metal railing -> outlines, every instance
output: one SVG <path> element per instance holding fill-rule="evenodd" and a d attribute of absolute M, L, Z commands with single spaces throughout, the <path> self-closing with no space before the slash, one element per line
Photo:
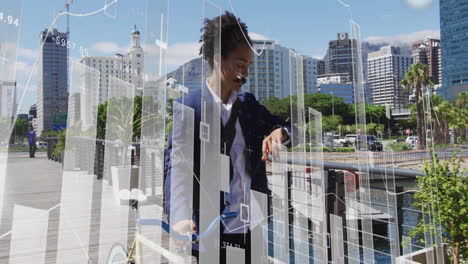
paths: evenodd
<path fill-rule="evenodd" d="M 376 166 L 411 166 L 419 164 L 424 161 L 432 158 L 434 154 L 427 150 L 410 150 L 408 151 L 386 151 L 378 152 L 378 151 L 366 153 L 366 156 L 368 153 L 371 162 Z M 346 153 L 330 152 L 323 152 L 323 159 L 327 161 L 343 163 L 355 163 L 360 152 L 350 152 Z M 468 158 L 468 148 L 464 147 L 457 148 L 443 148 L 435 149 L 434 152 L 440 160 L 445 160 L 450 159 L 456 150 L 458 156 L 462 158 Z"/>
<path fill-rule="evenodd" d="M 424 175 L 421 171 L 388 167 L 384 167 L 323 161 L 323 163 L 316 160 L 293 158 L 283 158 L 278 160 L 279 163 L 304 166 L 306 168 L 314 168 L 319 167 L 323 164 L 324 175 L 327 177 L 326 194 L 326 211 L 328 222 L 331 214 L 342 217 L 340 219 L 346 219 L 346 208 L 345 201 L 350 198 L 345 196 L 345 189 L 346 187 L 344 173 L 347 171 L 359 174 L 360 172 L 364 172 L 374 176 L 380 176 L 373 178 L 389 177 L 391 181 L 393 176 L 403 179 L 415 180 L 417 176 Z M 389 254 L 391 246 L 401 248 L 402 235 L 408 232 L 404 232 L 403 228 L 415 227 L 412 225 L 404 225 L 404 217 L 408 211 L 404 206 L 403 191 L 403 186 L 395 185 L 393 189 L 375 187 L 371 183 L 368 187 L 373 190 L 379 190 L 391 193 L 396 201 L 394 205 L 380 203 L 372 200 L 359 202 L 375 210 L 381 209 L 383 213 L 386 210 L 397 212 L 392 214 L 390 219 L 371 219 L 373 232 L 369 235 L 375 240 L 380 240 L 380 244 L 387 244 L 387 249 L 373 248 L 373 253 L 381 259 L 388 259 L 389 264 L 396 255 Z M 291 240 L 294 240 L 294 224 L 293 216 L 299 214 L 291 204 L 293 197 L 292 192 L 297 191 L 301 191 L 310 192 L 310 185 L 313 179 L 305 177 L 300 173 L 294 173 L 290 170 L 287 170 L 287 203 L 289 210 L 288 214 L 289 216 L 288 223 Z M 388 233 L 391 228 L 397 228 L 398 237 L 391 237 Z M 300 252 L 294 252 L 294 248 L 289 248 L 290 256 L 290 262 L 294 264 L 293 254 L 300 254 Z M 343 228 L 344 238 L 351 227 L 346 225 L 346 221 L 344 221 Z M 311 237 L 319 235 L 314 233 L 312 229 L 312 224 L 308 223 L 312 230 L 307 230 Z M 361 235 L 366 232 L 364 229 L 353 230 Z M 331 246 L 327 249 L 328 253 L 328 259 L 331 260 Z M 284 210 L 284 208 L 271 208 L 275 211 L 279 211 Z M 327 225 L 329 229 L 325 234 L 330 235 L 330 222 Z M 268 232 L 275 232 L 270 224 Z M 348 246 L 350 242 L 345 239 L 343 242 Z M 354 245 L 357 247 L 363 249 L 364 245 Z M 411 207 L 411 213 L 417 210 Z M 300 201 L 294 201 L 295 204 L 300 203 Z M 350 257 L 345 251 L 345 256 Z"/>
<path fill-rule="evenodd" d="M 392 176 L 414 180 L 417 176 L 424 175 L 420 171 L 396 168 L 333 162 L 327 161 L 319 162 L 313 159 L 287 158 L 278 160 L 281 163 L 292 165 L 301 165 L 305 167 L 320 167 L 323 165 L 324 174 L 327 178 L 326 194 L 326 211 L 328 216 L 332 214 L 343 217 L 341 218 L 346 220 L 346 211 L 343 203 L 347 198 L 345 195 L 345 182 L 344 171 L 358 172 L 367 172 L 371 175 L 376 175 L 384 177 Z M 109 170 L 105 170 L 106 165 L 105 152 L 108 151 L 108 160 L 114 160 L 119 158 L 118 145 L 114 142 L 97 139 L 75 137 L 76 142 L 73 144 L 77 152 L 84 153 L 95 153 L 94 157 L 91 155 L 75 155 L 76 164 L 80 164 L 84 168 L 89 168 L 94 170 L 89 172 L 94 174 L 99 179 L 104 179 L 111 180 Z M 308 191 L 314 179 L 308 179 L 305 175 L 293 174 L 290 170 L 287 173 L 287 202 L 283 204 L 288 207 L 290 239 L 294 238 L 293 223 L 293 216 L 297 213 L 291 205 L 292 199 L 292 190 Z M 389 244 L 402 240 L 403 228 L 409 228 L 408 225 L 403 224 L 403 217 L 407 212 L 415 209 L 403 207 L 403 195 L 397 195 L 396 199 L 397 219 L 379 220 L 372 220 L 373 225 L 381 227 L 383 225 L 389 226 L 398 223 L 399 237 L 393 238 L 387 237 L 380 232 L 371 234 L 375 239 L 379 238 L 384 240 Z M 140 143 L 132 143 L 131 162 L 132 165 L 138 165 L 140 154 Z M 52 155 L 58 138 L 47 138 L 48 145 L 47 154 L 50 160 L 51 159 L 63 162 Z M 313 236 L 322 235 L 329 235 L 330 229 L 323 234 L 314 234 L 311 223 L 307 232 Z M 404 189 L 400 186 L 395 186 L 394 190 L 384 189 L 388 191 L 395 193 L 401 193 Z M 371 200 L 369 206 L 375 208 L 380 206 L 389 207 L 389 205 L 379 204 Z M 388 257 L 389 254 L 381 250 L 375 250 L 375 253 Z M 344 224 L 343 231 L 353 227 L 349 227 Z M 284 210 L 284 208 L 270 208 L 273 210 Z M 289 248 L 287 252 L 294 251 L 294 248 Z M 275 230 L 270 229 L 269 232 L 275 232 Z M 363 230 L 358 231 L 362 233 Z"/>
<path fill-rule="evenodd" d="M 111 181 L 110 171 L 103 168 L 109 165 L 105 163 L 118 164 L 119 155 L 120 155 L 119 151 L 122 146 L 114 141 L 108 141 L 100 139 L 94 139 L 83 137 L 74 137 L 67 142 L 72 142 L 73 148 L 75 153 L 91 153 L 94 151 L 95 155 L 75 155 L 73 158 L 75 164 L 79 164 L 81 170 L 87 171 L 96 175 L 97 179 L 104 179 Z M 57 137 L 51 137 L 46 139 L 48 143 L 47 152 L 47 157 L 52 160 L 62 163 L 63 161 L 61 156 L 53 155 L 58 139 Z M 130 159 L 131 165 L 139 165 L 140 147 L 140 143 L 132 143 L 132 147 Z M 105 159 L 106 146 L 108 153 L 108 160 Z"/>

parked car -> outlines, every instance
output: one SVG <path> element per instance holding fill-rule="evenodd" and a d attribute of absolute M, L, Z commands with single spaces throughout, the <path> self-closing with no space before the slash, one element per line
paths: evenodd
<path fill-rule="evenodd" d="M 360 150 L 362 148 L 366 148 L 366 150 L 377 151 L 381 151 L 383 150 L 383 146 L 382 142 L 378 140 L 376 136 L 370 135 L 360 135 L 356 137 L 356 139 L 355 143 L 356 149 Z"/>
<path fill-rule="evenodd" d="M 353 146 L 355 143 L 355 141 L 357 136 L 354 134 L 349 134 L 345 135 L 345 137 Z"/>
<path fill-rule="evenodd" d="M 341 138 L 337 135 L 334 135 L 333 140 L 334 146 L 339 147 L 347 147 L 353 144 L 351 142 L 348 138 Z"/>
<path fill-rule="evenodd" d="M 37 140 L 36 145 L 38 149 L 41 148 L 47 148 L 47 144 L 48 146 L 47 142 L 42 141 L 38 141 Z"/>

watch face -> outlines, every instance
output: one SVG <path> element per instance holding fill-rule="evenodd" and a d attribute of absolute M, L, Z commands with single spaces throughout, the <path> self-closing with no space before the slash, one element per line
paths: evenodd
<path fill-rule="evenodd" d="M 340 36 L 340 40 L 344 40 L 346 37 L 347 36 L 343 33 L 341 33 Z"/>

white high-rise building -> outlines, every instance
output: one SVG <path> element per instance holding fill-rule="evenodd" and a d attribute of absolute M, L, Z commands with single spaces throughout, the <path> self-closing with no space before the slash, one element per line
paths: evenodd
<path fill-rule="evenodd" d="M 372 93 L 372 103 L 378 105 L 390 105 L 393 109 L 398 108 L 403 108 L 408 102 L 408 97 L 409 93 L 400 84 L 405 74 L 412 63 L 412 57 L 402 55 L 399 47 L 391 46 L 386 46 L 377 51 L 368 54 L 368 81 L 371 85 Z"/>
<path fill-rule="evenodd" d="M 308 56 L 302 55 L 303 59 L 303 71 L 304 89 L 304 93 L 306 94 L 317 93 L 317 78 L 318 74 L 317 63 L 317 59 Z"/>
<path fill-rule="evenodd" d="M 4 117 L 9 118 L 14 117 L 16 114 L 16 82 L 14 81 L 0 81 L 0 117 Z"/>
<path fill-rule="evenodd" d="M 135 94 L 140 94 L 143 87 L 143 82 L 145 81 L 144 70 L 144 55 L 143 50 L 140 44 L 140 33 L 135 26 L 134 30 L 130 33 L 130 45 L 126 54 L 117 54 L 113 57 L 99 56 L 82 57 L 80 61 L 86 65 L 99 71 L 100 72 L 99 79 L 99 88 L 98 93 L 89 92 L 88 95 L 97 95 L 99 99 L 97 103 L 101 104 L 108 99 L 109 89 L 113 89 L 108 85 L 111 83 L 109 79 L 110 76 L 117 78 L 134 85 L 136 88 Z M 85 74 L 84 78 L 88 78 L 92 76 L 86 75 Z"/>
<path fill-rule="evenodd" d="M 254 56 L 254 61 L 249 69 L 249 77 L 247 83 L 243 86 L 243 90 L 253 93 L 259 101 L 273 97 L 282 98 L 290 96 L 291 92 L 291 85 L 297 85 L 297 54 L 292 50 L 282 46 L 270 40 L 253 40 L 253 46 L 257 53 L 262 53 L 258 56 Z M 317 60 L 307 56 L 302 56 L 302 66 L 304 94 L 313 93 L 317 91 Z M 292 87 L 294 92 L 297 88 L 297 87 Z"/>

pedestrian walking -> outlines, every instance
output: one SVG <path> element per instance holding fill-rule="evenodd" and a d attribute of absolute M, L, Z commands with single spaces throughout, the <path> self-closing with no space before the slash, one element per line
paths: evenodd
<path fill-rule="evenodd" d="M 37 140 L 37 137 L 35 132 L 32 127 L 29 127 L 28 135 L 29 151 L 30 158 L 35 158 L 35 153 L 37 148 L 36 144 Z"/>

